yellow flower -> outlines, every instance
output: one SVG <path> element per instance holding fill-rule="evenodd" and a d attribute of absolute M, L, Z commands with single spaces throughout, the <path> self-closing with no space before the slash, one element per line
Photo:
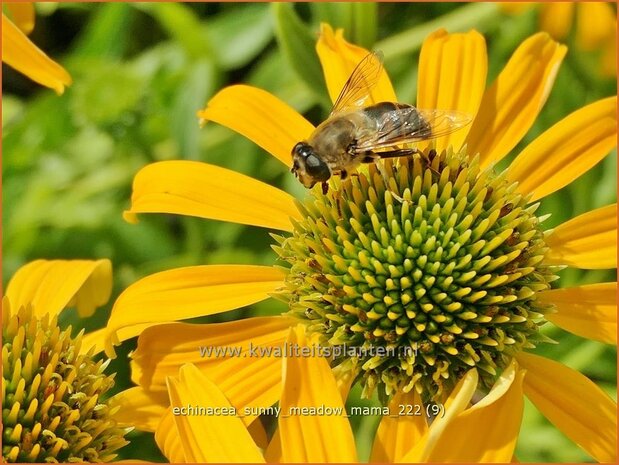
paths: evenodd
<path fill-rule="evenodd" d="M 2 348 L 3 376 L 2 380 L 3 440 L 2 457 L 7 462 L 42 462 L 49 461 L 110 462 L 117 456 L 116 451 L 128 443 L 123 436 L 130 430 L 117 425 L 114 417 L 120 407 L 115 407 L 101 397 L 114 386 L 114 377 L 103 373 L 109 362 L 92 360 L 102 332 L 85 335 L 83 330 L 76 336 L 72 336 L 70 327 L 62 331 L 57 324 L 57 317 L 66 306 L 75 306 L 81 316 L 89 316 L 99 306 L 107 302 L 111 292 L 111 263 L 107 260 L 88 261 L 84 260 L 37 260 L 20 268 L 9 283 L 2 307 Z"/>
<path fill-rule="evenodd" d="M 63 94 L 65 86 L 71 85 L 71 77 L 64 68 L 52 60 L 32 42 L 27 37 L 34 27 L 34 8 L 32 3 L 22 2 L 18 3 L 4 3 L 12 20 L 2 12 L 2 58 L 5 63 L 34 81 L 42 85 L 53 89 L 59 94 Z"/>
<path fill-rule="evenodd" d="M 420 353 L 395 356 L 352 355 L 338 360 L 339 375 L 356 376 L 368 391 L 378 387 L 380 394 L 419 392 L 425 405 L 433 400 L 444 401 L 472 367 L 478 368 L 480 393 L 487 393 L 515 358 L 526 371 L 523 390 L 545 416 L 593 457 L 601 461 L 615 461 L 616 404 L 589 379 L 562 364 L 522 351 L 539 341 L 538 327 L 546 320 L 583 337 L 616 344 L 615 282 L 551 290 L 549 283 L 561 265 L 589 269 L 616 268 L 616 204 L 581 215 L 550 231 L 542 231 L 534 202 L 564 187 L 599 162 L 616 144 L 616 96 L 600 100 L 568 115 L 525 148 L 505 173 L 495 175 L 491 167 L 509 153 L 529 130 L 549 94 L 566 49 L 542 32 L 522 42 L 495 81 L 486 89 L 487 59 L 485 41 L 479 33 L 449 34 L 440 29 L 425 40 L 420 56 L 417 104 L 420 108 L 457 109 L 475 116 L 470 127 L 433 141 L 433 146 L 419 145 L 425 155 L 371 166 L 345 181 L 332 178 L 327 196 L 315 187 L 301 204 L 285 192 L 230 170 L 192 161 L 171 161 L 149 164 L 136 175 L 128 221 L 138 213 L 174 213 L 260 226 L 286 232 L 274 248 L 290 268 L 237 265 L 197 266 L 166 271 L 141 279 L 122 293 L 115 304 L 108 324 L 106 350 L 113 356 L 113 344 L 140 335 L 132 363 L 132 379 L 139 386 L 124 393 L 124 413 L 152 432 L 167 405 L 165 382 L 185 363 L 192 363 L 214 382 L 237 409 L 275 404 L 281 391 L 280 365 L 277 357 L 252 357 L 247 346 L 282 347 L 289 327 L 300 321 L 326 345 L 368 348 L 416 346 Z M 260 89 L 238 84 L 218 92 L 199 115 L 204 120 L 214 121 L 243 134 L 290 167 L 292 146 L 310 134 L 315 127 L 279 99 Z M 324 25 L 317 47 L 331 98 L 335 97 L 352 71 L 368 51 L 346 42 L 341 34 Z M 170 322 L 239 308 L 266 299 L 272 294 L 284 299 L 291 309 L 287 316 L 254 318 L 211 325 L 190 325 Z M 201 345 L 223 348 L 243 347 L 241 356 L 205 356 L 196 349 Z M 374 92 L 374 101 L 396 100 L 386 72 Z M 509 444 L 499 461 L 510 460 L 518 429 L 510 428 Z M 479 414 L 467 431 L 476 431 L 495 419 Z M 520 424 L 520 416 L 513 413 L 508 421 Z M 439 154 L 430 161 L 430 146 Z"/>
<path fill-rule="evenodd" d="M 573 25 L 575 15 L 575 43 L 578 49 L 585 51 L 592 51 L 597 50 L 601 51 L 600 62 L 600 71 L 603 76 L 616 76 L 616 50 L 617 30 L 616 15 L 610 3 L 604 2 L 546 2 L 537 4 L 528 2 L 514 3 L 501 3 L 502 9 L 508 13 L 519 13 L 534 5 L 539 6 L 539 28 L 549 33 L 557 40 L 565 40 L 569 35 Z"/>
<path fill-rule="evenodd" d="M 281 463 L 353 463 L 358 461 L 353 434 L 347 417 L 344 402 L 350 384 L 339 385 L 324 357 L 306 357 L 291 355 L 284 357 L 282 391 L 278 414 L 278 428 L 269 442 L 258 420 L 248 426 L 245 416 L 232 405 L 225 394 L 212 380 L 193 364 L 182 365 L 178 377 L 168 377 L 167 384 L 171 407 L 160 422 L 155 434 L 157 442 L 170 462 L 179 463 Z M 378 463 L 459 461 L 484 462 L 510 461 L 520 422 L 510 420 L 521 413 L 523 371 L 517 371 L 515 361 L 503 373 L 488 395 L 472 406 L 468 406 L 477 386 L 477 369 L 472 369 L 466 373 L 445 404 L 445 409 L 429 426 L 418 393 L 400 393 L 393 398 L 389 406 L 380 409 L 383 415 L 374 440 L 370 460 Z M 310 348 L 303 327 L 289 329 L 287 343 L 301 348 Z M 469 428 L 477 428 L 474 437 L 461 434 Z M 209 414 L 206 409 L 216 410 L 219 414 Z M 480 416 L 487 420 L 480 424 Z"/>

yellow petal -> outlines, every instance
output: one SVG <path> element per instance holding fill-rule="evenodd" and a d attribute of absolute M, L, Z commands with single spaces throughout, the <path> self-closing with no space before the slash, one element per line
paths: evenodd
<path fill-rule="evenodd" d="M 281 374 L 282 354 L 277 355 L 276 350 L 282 350 L 291 323 L 290 319 L 283 317 L 257 317 L 225 323 L 209 324 L 183 324 L 177 323 L 158 325 L 148 328 L 139 336 L 137 349 L 132 355 L 132 381 L 150 391 L 164 391 L 166 377 L 175 376 L 182 364 L 191 363 L 213 380 L 242 415 L 244 422 L 249 425 L 257 416 L 251 409 L 273 405 L 277 400 L 281 389 Z M 250 409 L 246 415 L 245 408 Z"/>
<path fill-rule="evenodd" d="M 109 356 L 114 357 L 113 343 L 125 340 L 138 335 L 147 327 L 157 324 L 219 313 L 249 305 L 267 299 L 269 294 L 282 285 L 283 276 L 282 272 L 272 267 L 245 265 L 207 265 L 174 269 L 150 275 L 134 283 L 121 293 L 115 303 L 108 321 L 105 351 Z"/>
<path fill-rule="evenodd" d="M 424 408 L 419 395 L 414 390 L 409 393 L 398 392 L 391 400 L 389 406 L 390 415 L 382 418 L 375 436 L 371 455 L 370 462 L 395 463 L 405 456 L 413 446 L 419 443 L 428 430 L 428 425 Z"/>
<path fill-rule="evenodd" d="M 549 33 L 554 38 L 558 40 L 564 40 L 568 35 L 572 25 L 575 3 L 573 2 L 549 2 L 541 5 L 540 18 L 540 29 Z"/>
<path fill-rule="evenodd" d="M 125 212 L 125 219 L 133 223 L 136 213 L 168 213 L 192 216 L 289 231 L 292 229 L 290 217 L 299 218 L 299 212 L 295 206 L 293 197 L 281 190 L 262 182 L 236 172 L 204 163 L 189 161 L 167 161 L 150 164 L 141 169 L 134 178 L 131 209 Z"/>
<path fill-rule="evenodd" d="M 345 403 L 355 377 L 355 374 L 353 370 L 344 370 L 341 365 L 340 365 L 332 369 L 332 372 L 335 377 L 338 388 L 343 401 Z M 265 460 L 269 463 L 282 463 L 282 452 L 281 437 L 279 433 L 279 428 L 276 428 L 265 452 Z M 320 343 L 317 340 L 316 343 Z"/>
<path fill-rule="evenodd" d="M 159 448 L 170 463 L 187 463 L 187 462 L 181 441 L 174 420 L 174 416 L 170 407 L 169 406 L 157 426 L 154 437 Z"/>
<path fill-rule="evenodd" d="M 616 15 L 610 3 L 602 2 L 582 2 L 578 6 L 576 33 L 576 45 L 581 49 L 587 51 L 594 50 L 602 46 L 606 43 L 614 39 L 613 35 L 616 24 Z"/>
<path fill-rule="evenodd" d="M 439 463 L 455 462 L 470 463 L 503 463 L 511 461 L 519 433 L 523 412 L 524 401 L 522 385 L 524 371 L 517 372 L 517 365 L 513 362 L 504 371 L 495 384 L 489 394 L 479 402 L 456 417 L 444 430 L 428 458 L 428 462 Z"/>
<path fill-rule="evenodd" d="M 344 39 L 342 29 L 338 29 L 334 32 L 330 25 L 322 23 L 320 37 L 316 45 L 316 50 L 322 65 L 326 83 L 331 100 L 335 102 L 341 91 L 354 69 L 364 57 L 368 55 L 369 51 L 361 47 L 351 44 Z M 376 86 L 371 93 L 371 102 L 376 103 L 385 101 L 396 102 L 397 100 L 393 87 L 384 69 Z"/>
<path fill-rule="evenodd" d="M 460 380 L 449 396 L 444 405 L 444 413 L 436 417 L 429 429 L 420 440 L 406 455 L 397 461 L 399 463 L 413 463 L 426 462 L 428 458 L 433 452 L 441 436 L 450 423 L 462 412 L 467 408 L 478 385 L 478 373 L 476 369 L 470 369 Z"/>
<path fill-rule="evenodd" d="M 538 356 L 522 353 L 517 356 L 518 361 L 527 371 L 524 383 L 524 391 L 526 395 L 546 417 L 566 435 L 599 462 L 616 462 L 617 405 L 605 392 L 582 374 L 560 363 Z"/>
<path fill-rule="evenodd" d="M 466 113 L 474 117 L 477 112 L 486 86 L 487 64 L 487 57 L 486 46 L 483 36 L 476 31 L 471 31 L 467 33 L 448 34 L 445 30 L 441 29 L 428 36 L 423 43 L 420 56 L 417 92 L 417 107 L 424 109 L 458 110 Z M 436 139 L 436 147 L 439 151 L 444 149 L 451 144 L 457 149 L 461 147 L 469 131 L 470 125 L 450 135 Z"/>
<path fill-rule="evenodd" d="M 125 427 L 134 427 L 140 430 L 154 432 L 166 412 L 167 406 L 169 401 L 165 392 L 150 392 L 146 391 L 140 387 L 133 387 L 120 392 L 112 397 L 110 401 L 115 408 L 119 407 L 118 412 L 113 416 L 119 425 Z"/>
<path fill-rule="evenodd" d="M 469 154 L 480 154 L 482 165 L 486 166 L 503 158 L 521 139 L 531 127 L 548 96 L 562 60 L 566 52 L 566 47 L 555 42 L 545 33 L 538 33 L 527 39 L 519 46 L 497 78 L 484 94 L 478 113 L 472 124 L 467 140 Z"/>
<path fill-rule="evenodd" d="M 284 462 L 357 462 L 354 438 L 337 384 L 326 359 L 318 356 L 304 356 L 300 354 L 286 354 L 283 378 L 283 388 L 280 402 L 281 410 L 278 423 L 282 447 L 282 458 Z M 301 349 L 310 348 L 306 343 L 304 326 L 300 325 L 291 329 L 288 341 L 289 346 Z M 325 411 L 311 410 L 324 408 Z M 326 409 L 330 409 L 331 414 L 327 414 Z M 303 408 L 309 409 L 304 413 Z"/>
<path fill-rule="evenodd" d="M 260 449 L 266 449 L 268 442 L 268 438 L 266 430 L 264 426 L 261 421 L 257 420 L 250 423 L 247 427 L 247 429 L 255 443 Z"/>
<path fill-rule="evenodd" d="M 182 367 L 179 373 L 181 379 L 168 378 L 168 386 L 173 415 L 176 408 L 180 414 L 174 414 L 174 421 L 178 430 L 186 459 L 190 462 L 219 463 L 265 463 L 262 455 L 242 421 L 234 413 L 234 408 L 219 388 L 193 365 L 189 364 Z M 184 415 L 182 408 L 214 408 L 213 414 L 189 414 L 189 409 Z"/>
<path fill-rule="evenodd" d="M 245 85 L 235 85 L 224 88 L 209 100 L 205 109 L 197 112 L 201 122 L 212 121 L 227 127 L 243 135 L 258 145 L 288 166 L 292 165 L 291 151 L 296 143 L 307 138 L 314 129 L 313 125 L 292 108 L 270 93 L 260 89 Z"/>
<path fill-rule="evenodd" d="M 510 166 L 508 175 L 511 180 L 519 182 L 519 190 L 524 193 L 533 193 L 532 202 L 558 190 L 571 182 L 594 166 L 616 146 L 617 120 L 616 116 L 617 96 L 601 100 L 581 108 L 565 118 L 538 137 L 522 151 Z"/>
<path fill-rule="evenodd" d="M 282 463 L 282 450 L 281 437 L 279 433 L 279 428 L 277 428 L 274 433 L 272 438 L 265 452 L 264 456 L 267 463 Z"/>
<path fill-rule="evenodd" d="M 557 227 L 545 240 L 550 249 L 545 259 L 546 264 L 565 265 L 586 269 L 603 269 L 616 268 L 617 264 L 617 205 L 614 204 L 585 213 L 566 222 Z"/>
<path fill-rule="evenodd" d="M 63 94 L 65 86 L 71 85 L 71 77 L 64 68 L 52 60 L 32 42 L 27 38 L 25 34 L 2 13 L 2 61 L 13 68 L 41 85 L 54 89 L 59 94 Z"/>
<path fill-rule="evenodd" d="M 35 24 L 35 17 L 34 4 L 31 2 L 8 2 L 4 4 L 10 13 L 12 22 L 25 34 L 27 35 L 31 33 Z"/>
<path fill-rule="evenodd" d="M 583 337 L 611 344 L 617 344 L 617 282 L 586 285 L 572 288 L 556 289 L 539 293 L 538 301 L 555 305 L 559 312 L 547 314 L 545 318 L 566 330 Z"/>
<path fill-rule="evenodd" d="M 103 328 L 98 330 L 92 331 L 83 335 L 82 338 L 82 343 L 80 347 L 80 353 L 86 353 L 92 350 L 92 354 L 97 354 L 103 351 L 105 347 L 106 330 L 107 329 Z"/>
<path fill-rule="evenodd" d="M 100 260 L 36 260 L 21 267 L 12 278 L 7 287 L 6 294 L 15 309 L 29 304 L 33 305 L 34 314 L 39 317 L 48 314 L 52 316 L 59 314 L 65 307 L 76 306 L 81 317 L 87 317 L 92 315 L 96 307 L 103 305 L 107 302 L 111 294 L 112 286 L 112 266 L 110 261 L 106 259 Z"/>

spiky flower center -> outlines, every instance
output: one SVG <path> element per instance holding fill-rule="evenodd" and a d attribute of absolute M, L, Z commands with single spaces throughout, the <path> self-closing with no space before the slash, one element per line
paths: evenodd
<path fill-rule="evenodd" d="M 116 426 L 113 416 L 118 409 L 110 407 L 102 397 L 114 385 L 113 376 L 108 376 L 103 372 L 109 362 L 93 361 L 92 353 L 80 354 L 81 334 L 75 338 L 71 338 L 71 327 L 61 332 L 54 318 L 33 316 L 31 309 L 22 307 L 14 314 L 7 308 L 3 308 L 3 341 L 2 416 L 3 426 L 2 457 L 9 462 L 109 462 L 116 457 L 115 451 L 127 443 L 124 437 L 127 430 Z"/>
<path fill-rule="evenodd" d="M 377 387 L 384 387 L 378 393 L 388 395 L 397 390 L 409 391 L 414 388 L 427 400 L 435 400 L 452 387 L 471 366 L 479 368 L 483 386 L 490 386 L 515 352 L 535 343 L 546 309 L 536 301 L 536 293 L 549 288 L 553 270 L 541 264 L 547 248 L 535 213 L 537 205 L 531 205 L 502 174 L 496 175 L 490 170 L 481 171 L 477 159 L 470 161 L 465 153 L 444 152 L 439 155 L 430 150 L 418 156 L 371 165 L 367 171 L 342 182 L 334 180 L 326 196 L 314 188 L 307 200 L 299 206 L 303 219 L 295 223 L 292 237 L 276 237 L 279 243 L 274 249 L 290 266 L 282 296 L 288 303 L 291 314 L 306 322 L 309 331 L 319 333 L 323 344 L 345 348 L 343 355 L 334 357 L 332 364 L 355 370 L 367 396 Z"/>

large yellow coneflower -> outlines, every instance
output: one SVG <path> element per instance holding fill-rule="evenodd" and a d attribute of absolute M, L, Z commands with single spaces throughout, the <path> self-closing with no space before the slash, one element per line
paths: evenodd
<path fill-rule="evenodd" d="M 548 232 L 535 212 L 539 200 L 563 187 L 598 163 L 616 144 L 616 96 L 594 102 L 565 117 L 526 147 L 504 173 L 495 173 L 493 166 L 513 149 L 530 128 L 546 100 L 567 49 L 542 32 L 524 40 L 493 83 L 486 89 L 487 55 L 485 41 L 479 33 L 449 34 L 440 29 L 425 40 L 420 56 L 417 107 L 459 110 L 474 116 L 471 126 L 418 147 L 423 155 L 372 165 L 344 181 L 332 177 L 327 195 L 315 187 L 301 203 L 279 189 L 232 171 L 199 162 L 171 161 L 151 164 L 137 173 L 128 220 L 138 213 L 164 212 L 230 221 L 284 231 L 275 237 L 280 266 L 215 265 L 176 269 L 149 276 L 129 287 L 116 301 L 109 321 L 106 349 L 112 356 L 114 343 L 141 334 L 132 367 L 136 388 L 125 393 L 126 414 L 138 419 L 143 408 L 142 425 L 151 431 L 167 403 L 165 378 L 176 375 L 182 363 L 193 363 L 220 387 L 235 407 L 273 405 L 278 399 L 282 384 L 278 358 L 251 356 L 249 346 L 282 347 L 289 327 L 301 321 L 322 346 L 363 349 L 331 360 L 339 376 L 351 376 L 363 385 L 366 396 L 376 389 L 383 396 L 417 392 L 423 403 L 444 402 L 471 368 L 478 370 L 478 395 L 486 394 L 515 359 L 525 372 L 523 391 L 556 426 L 598 461 L 615 460 L 616 403 L 582 374 L 530 351 L 543 339 L 538 327 L 548 320 L 572 333 L 616 345 L 615 283 L 603 283 L 564 289 L 550 289 L 562 266 L 590 269 L 616 268 L 616 204 L 585 213 Z M 308 137 L 315 127 L 279 99 L 262 90 L 238 84 L 221 90 L 198 115 L 243 134 L 290 167 L 292 146 Z M 351 71 L 368 52 L 345 41 L 341 32 L 324 25 L 317 47 L 331 98 L 335 99 Z M 160 324 L 187 318 L 218 313 L 258 302 L 273 295 L 286 301 L 290 310 L 286 316 L 256 318 L 211 325 Z M 398 100 L 385 72 L 371 95 L 374 102 Z M 201 355 L 196 346 L 243 347 L 244 355 L 223 357 Z M 490 418 L 480 414 L 461 436 L 467 439 Z M 509 461 L 512 448 L 495 461 Z M 392 348 L 396 353 L 379 353 L 376 348 Z M 520 423 L 520 415 L 512 414 L 511 421 Z"/>
<path fill-rule="evenodd" d="M 65 86 L 71 85 L 72 80 L 67 71 L 60 65 L 52 60 L 26 36 L 34 29 L 34 5 L 29 2 L 8 2 L 3 4 L 8 14 L 2 13 L 2 61 L 39 84 L 53 89 L 59 94 L 63 94 Z"/>
<path fill-rule="evenodd" d="M 128 428 L 118 426 L 115 417 L 120 407 L 111 405 L 103 396 L 114 386 L 114 375 L 104 374 L 110 359 L 94 361 L 93 356 L 99 349 L 102 332 L 72 335 L 72 328 L 60 329 L 57 323 L 58 315 L 68 306 L 77 307 L 80 316 L 90 316 L 96 307 L 106 303 L 111 293 L 111 263 L 107 260 L 38 260 L 21 267 L 9 282 L 2 304 L 2 361 L 3 365 L 2 392 L 3 429 L 2 460 L 10 462 L 111 462 L 117 455 L 117 450 L 128 443 L 124 438 Z"/>

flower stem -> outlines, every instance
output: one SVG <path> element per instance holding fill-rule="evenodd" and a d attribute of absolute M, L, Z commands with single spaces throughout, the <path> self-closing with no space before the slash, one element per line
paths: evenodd
<path fill-rule="evenodd" d="M 377 43 L 375 48 L 382 51 L 386 60 L 417 51 L 421 46 L 427 35 L 440 28 L 444 28 L 452 32 L 464 31 L 473 28 L 483 32 L 496 23 L 496 17 L 499 13 L 499 6 L 495 3 L 484 2 L 469 4 L 433 20 L 422 24 L 382 40 Z"/>

